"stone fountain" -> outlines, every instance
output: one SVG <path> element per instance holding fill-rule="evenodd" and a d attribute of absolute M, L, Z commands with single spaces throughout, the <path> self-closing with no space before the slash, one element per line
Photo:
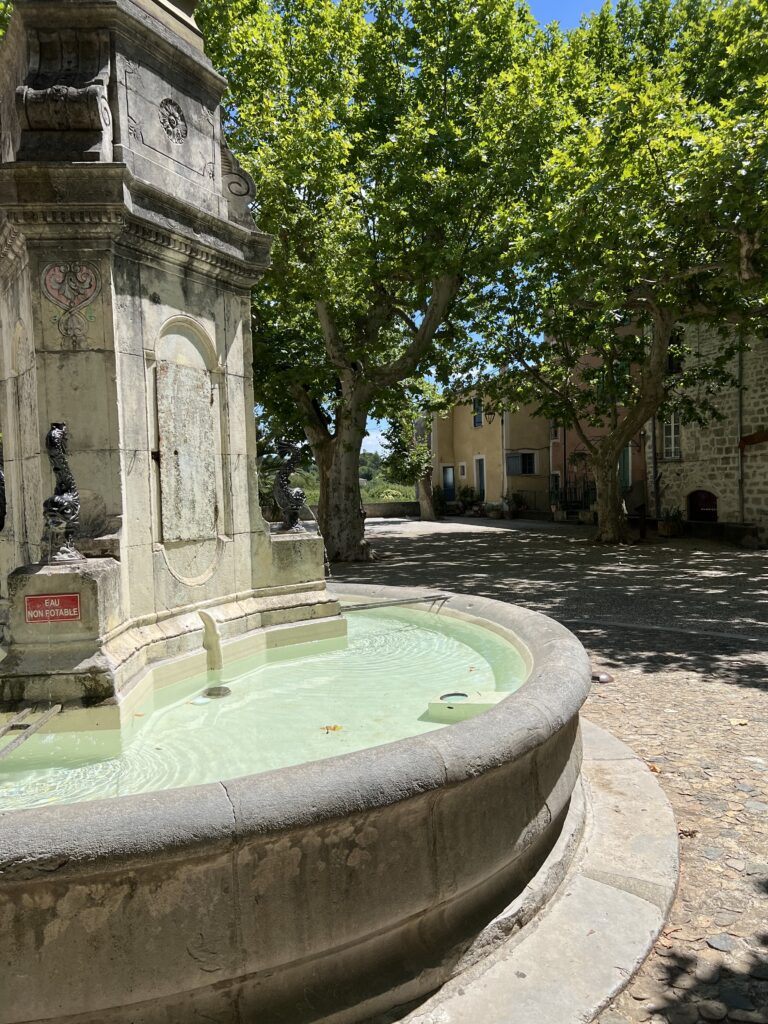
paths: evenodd
<path fill-rule="evenodd" d="M 159 0 L 98 0 L 92 3 L 21 0 L 3 46 L 0 74 L 0 325 L 0 415 L 8 509 L 0 540 L 0 603 L 10 634 L 9 654 L 0 665 L 0 701 L 42 700 L 118 706 L 157 663 L 194 655 L 199 665 L 242 653 L 261 627 L 302 620 L 314 620 L 318 635 L 344 629 L 325 590 L 322 541 L 314 534 L 270 534 L 259 509 L 253 415 L 250 291 L 269 264 L 270 238 L 256 228 L 250 209 L 254 187 L 224 143 L 218 109 L 225 85 L 205 57 L 191 2 Z M 65 503 L 69 478 L 77 485 L 69 523 L 42 513 Z M 57 428 L 67 440 L 57 447 L 45 442 Z"/>
<path fill-rule="evenodd" d="M 270 240 L 255 227 L 250 209 L 254 186 L 223 142 L 218 108 L 226 85 L 205 58 L 191 0 L 19 0 L 0 53 L 0 421 L 6 506 L 0 510 L 0 606 L 7 650 L 0 676 L 0 737 L 45 708 L 35 725 L 118 730 L 148 690 L 227 666 L 266 647 L 345 635 L 339 600 L 326 589 L 321 537 L 295 528 L 300 493 L 289 486 L 290 450 L 277 485 L 286 529 L 270 533 L 258 507 L 251 371 L 250 292 L 269 264 Z M 528 1006 L 520 1019 L 559 1024 L 571 1019 L 539 1009 L 576 954 L 613 966 L 579 1004 L 579 1021 L 625 981 L 660 927 L 675 885 L 673 857 L 659 870 L 636 851 L 654 847 L 654 833 L 623 849 L 600 820 L 629 835 L 637 815 L 622 817 L 627 785 L 612 785 L 603 810 L 582 784 L 581 706 L 591 685 L 588 657 L 574 636 L 545 616 L 494 601 L 442 594 L 439 614 L 479 625 L 517 644 L 527 665 L 524 686 L 478 717 L 436 731 L 258 774 L 95 800 L 0 813 L 0 1024 L 188 1024 L 192 1021 L 353 1024 L 435 994 L 412 1024 L 506 1024 L 508 1006 Z M 553 912 L 554 937 L 535 918 L 556 892 L 570 885 L 580 912 L 575 932 Z M 356 587 L 350 600 L 434 606 L 434 594 Z M 510 993 L 507 943 L 523 936 L 529 923 L 542 946 L 515 951 L 526 993 Z M 632 754 L 613 740 L 595 758 L 602 773 L 615 761 L 626 780 Z M 490 949 L 500 955 L 478 984 L 465 981 Z M 609 925 L 619 908 L 633 941 L 621 946 Z M 663 816 L 648 798 L 645 821 Z M 488 978 L 502 995 L 488 1003 Z"/>

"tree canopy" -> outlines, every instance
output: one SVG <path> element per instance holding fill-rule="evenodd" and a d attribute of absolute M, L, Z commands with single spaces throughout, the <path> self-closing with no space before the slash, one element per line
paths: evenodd
<path fill-rule="evenodd" d="M 385 415 L 403 404 L 405 382 L 428 369 L 446 379 L 461 364 L 472 365 L 472 301 L 490 278 L 505 243 L 498 231 L 498 198 L 524 195 L 549 122 L 546 50 L 551 38 L 537 27 L 525 7 L 510 0 L 383 0 L 367 4 L 357 0 L 203 1 L 197 11 L 212 58 L 228 78 L 229 143 L 256 180 L 258 223 L 274 235 L 273 269 L 254 293 L 256 395 L 267 411 L 289 424 L 299 418 L 330 488 L 321 494 L 320 519 L 332 557 L 353 558 L 365 553 L 361 524 L 349 513 L 359 504 L 357 457 L 368 415 Z"/>
<path fill-rule="evenodd" d="M 746 332 L 768 312 L 765 239 L 768 214 L 764 181 L 768 170 L 768 30 L 765 5 L 755 0 L 639 0 L 620 0 L 614 14 L 608 4 L 568 35 L 556 57 L 562 68 L 556 136 L 531 190 L 525 211 L 513 206 L 508 228 L 510 246 L 502 261 L 479 328 L 485 343 L 485 361 L 506 369 L 485 379 L 486 387 L 497 396 L 537 402 L 541 412 L 580 432 L 601 489 L 616 510 L 616 462 L 620 452 L 656 412 L 675 407 L 690 421 L 715 413 L 711 395 L 732 381 L 724 367 Z M 691 351 L 679 324 L 703 323 L 722 334 L 722 343 L 704 354 Z M 600 510 L 609 541 L 617 539 L 617 525 L 607 506 Z"/>

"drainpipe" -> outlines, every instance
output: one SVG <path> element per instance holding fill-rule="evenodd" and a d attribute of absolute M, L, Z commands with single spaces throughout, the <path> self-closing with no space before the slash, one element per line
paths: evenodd
<path fill-rule="evenodd" d="M 652 418 L 652 430 L 651 435 L 652 457 L 653 488 L 654 502 L 654 510 L 657 522 L 661 515 L 658 461 L 657 438 L 657 420 L 655 414 Z"/>
<path fill-rule="evenodd" d="M 568 478 L 567 473 L 567 429 L 564 425 L 562 429 L 563 463 L 563 486 L 560 492 L 567 495 L 567 482 Z"/>
<path fill-rule="evenodd" d="M 738 395 L 737 404 L 738 468 L 738 484 L 739 518 L 740 523 L 744 523 L 745 519 L 744 457 L 744 451 L 741 441 L 743 434 L 743 351 L 739 348 L 738 357 Z"/>
<path fill-rule="evenodd" d="M 506 468 L 505 445 L 505 413 L 502 409 L 501 416 L 501 497 L 502 509 L 506 512 Z"/>

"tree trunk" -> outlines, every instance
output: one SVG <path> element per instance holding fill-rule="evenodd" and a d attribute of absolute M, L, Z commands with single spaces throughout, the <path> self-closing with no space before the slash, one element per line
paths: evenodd
<path fill-rule="evenodd" d="M 417 490 L 420 509 L 420 517 L 422 521 L 435 521 L 436 517 L 434 509 L 432 477 L 432 469 L 417 482 Z"/>
<path fill-rule="evenodd" d="M 313 446 L 320 475 L 320 490 L 318 520 L 330 562 L 372 561 L 374 555 L 370 545 L 364 538 L 364 525 L 359 478 L 360 450 L 365 433 L 365 427 L 349 423 L 339 424 L 338 433 L 318 448 Z"/>
<path fill-rule="evenodd" d="M 598 521 L 598 531 L 595 539 L 597 543 L 616 544 L 626 541 L 628 534 L 620 490 L 618 467 L 618 454 L 614 457 L 610 454 L 600 459 L 593 459 L 593 466 L 597 491 Z"/>

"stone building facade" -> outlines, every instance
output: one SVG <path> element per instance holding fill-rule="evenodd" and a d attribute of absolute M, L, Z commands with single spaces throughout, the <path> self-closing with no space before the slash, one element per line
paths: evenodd
<path fill-rule="evenodd" d="M 729 369 L 741 386 L 726 389 L 715 400 L 722 417 L 703 426 L 682 424 L 677 417 L 656 421 L 648 432 L 647 460 L 649 475 L 648 487 L 652 513 L 657 514 L 678 510 L 686 520 L 694 522 L 713 522 L 755 525 L 763 542 L 768 541 L 768 337 L 752 337 L 748 350 L 733 356 Z M 704 353 L 716 344 L 716 339 L 702 328 L 689 327 L 687 340 L 693 349 Z"/>

